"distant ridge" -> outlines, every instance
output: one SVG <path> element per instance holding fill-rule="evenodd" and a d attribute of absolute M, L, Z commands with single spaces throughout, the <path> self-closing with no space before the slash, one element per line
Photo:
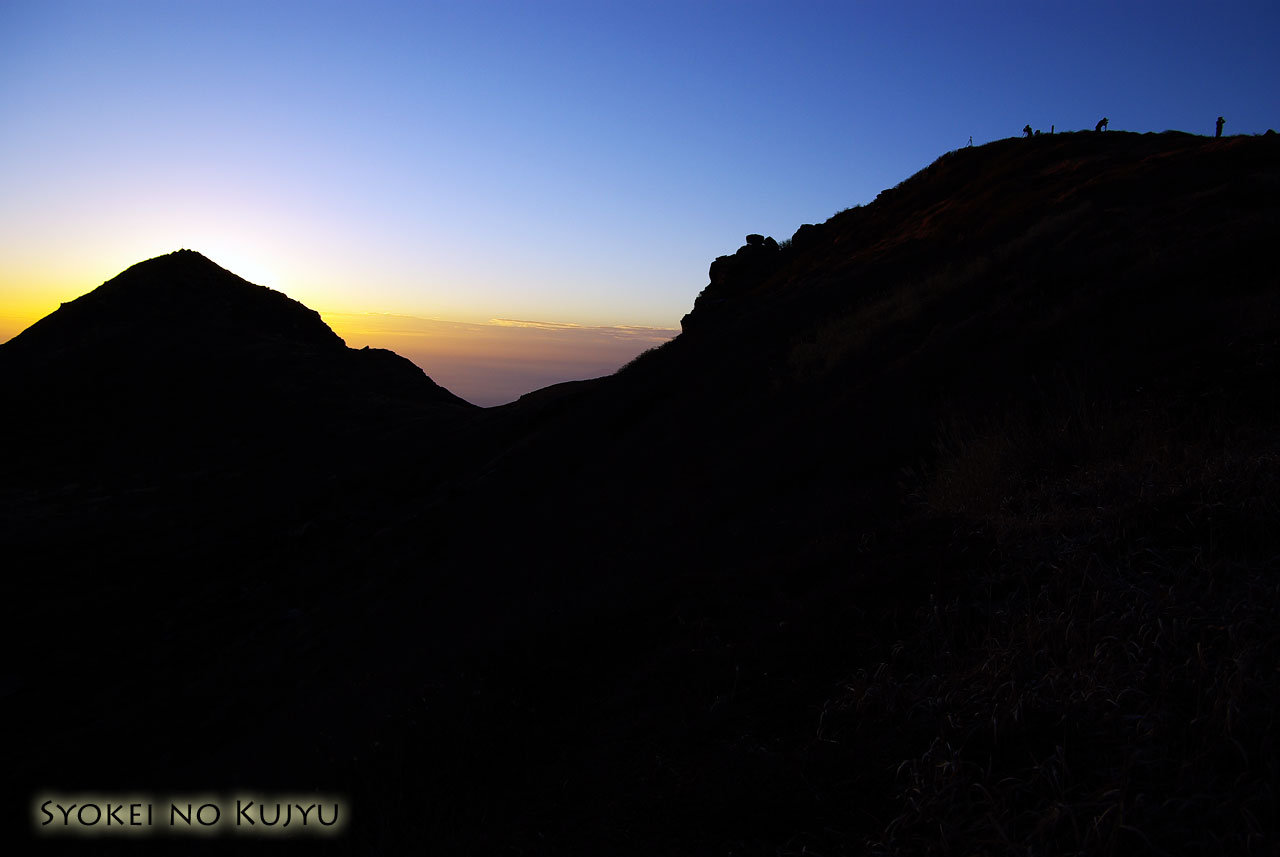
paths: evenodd
<path fill-rule="evenodd" d="M 275 338 L 325 349 L 345 345 L 312 309 L 268 287 L 255 285 L 224 269 L 196 251 L 184 249 L 135 264 L 91 292 L 70 301 L 9 341 L 15 351 L 77 347 L 107 346 L 127 337 L 165 338 L 173 332 L 185 335 L 205 330 L 223 337 L 228 344 L 248 341 L 256 337 Z"/>
<path fill-rule="evenodd" d="M 407 418 L 426 409 L 470 410 L 473 406 L 436 384 L 410 361 L 383 349 L 350 349 L 311 309 L 277 291 L 245 281 L 193 250 L 181 250 L 136 264 L 85 295 L 70 301 L 0 347 L 0 382 L 12 415 L 5 432 L 42 445 L 61 437 L 64 454 L 74 455 L 76 432 L 88 425 L 104 439 L 104 446 L 136 462 L 154 458 L 158 450 L 202 448 L 213 455 L 225 444 L 242 450 L 307 427 L 317 431 L 353 430 L 369 424 Z"/>

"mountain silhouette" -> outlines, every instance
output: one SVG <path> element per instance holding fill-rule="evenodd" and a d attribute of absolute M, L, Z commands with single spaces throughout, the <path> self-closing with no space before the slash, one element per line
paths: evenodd
<path fill-rule="evenodd" d="M 1270 138 L 1113 133 L 1045 134 L 953 151 L 875 199 L 780 240 L 756 234 L 713 263 L 678 337 L 606 378 L 548 388 L 496 409 L 470 408 L 391 353 L 348 350 L 310 310 L 185 251 L 140 264 L 0 347 L 7 447 L 33 453 L 5 463 L 0 542 L 9 565 L 2 688 L 24 742 L 6 758 L 19 808 L 41 782 L 71 789 L 325 791 L 345 795 L 357 809 L 345 838 L 312 843 L 334 853 L 410 850 L 425 842 L 457 853 L 620 854 L 1258 852 L 1278 837 L 1272 712 L 1280 703 L 1274 582 L 1280 294 L 1273 257 L 1280 211 L 1280 147 Z"/>
<path fill-rule="evenodd" d="M 72 383 L 90 391 L 111 375 L 110 384 L 144 386 L 162 378 L 176 385 L 163 393 L 203 397 L 216 392 L 237 395 L 284 392 L 301 402 L 340 394 L 397 398 L 416 403 L 468 404 L 432 382 L 410 362 L 382 349 L 348 349 L 316 312 L 278 292 L 246 282 L 194 251 L 182 250 L 135 265 L 88 294 L 69 302 L 4 345 L 3 360 L 20 372 L 30 388 Z M 197 389 L 201 383 L 221 385 L 221 390 Z"/>
<path fill-rule="evenodd" d="M 45 448 L 59 458 L 77 459 L 86 452 L 98 457 L 91 469 L 113 461 L 122 470 L 146 469 L 161 460 L 172 467 L 174 455 L 243 456 L 279 438 L 341 433 L 422 412 L 471 406 L 437 385 L 410 361 L 383 349 L 350 350 L 312 310 L 278 292 L 246 282 L 193 251 L 184 250 L 139 263 L 85 295 L 67 303 L 0 347 L 0 379 L 12 411 L 7 429 L 13 443 Z M 96 437 L 92 451 L 80 440 L 87 426 Z"/>

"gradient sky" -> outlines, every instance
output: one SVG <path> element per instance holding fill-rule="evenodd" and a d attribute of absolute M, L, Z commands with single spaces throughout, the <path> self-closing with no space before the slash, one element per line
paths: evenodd
<path fill-rule="evenodd" d="M 749 231 L 787 238 L 799 227 L 873 198 L 953 148 L 1018 134 L 1021 128 L 1089 129 L 1105 114 L 1113 130 L 1211 132 L 1220 113 L 1230 135 L 1280 127 L 1280 2 L 879 2 L 483 2 L 76 2 L 0 0 L 0 340 L 138 261 L 185 246 L 319 310 L 352 345 L 389 344 L 343 324 L 366 313 L 452 322 L 492 337 L 506 318 L 548 323 L 561 339 L 639 328 L 634 352 L 652 345 L 654 328 L 672 334 L 705 282 L 712 258 L 735 250 Z"/>

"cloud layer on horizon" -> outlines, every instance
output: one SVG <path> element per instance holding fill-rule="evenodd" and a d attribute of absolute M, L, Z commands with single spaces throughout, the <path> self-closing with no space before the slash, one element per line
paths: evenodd
<path fill-rule="evenodd" d="M 586 379 L 611 374 L 644 351 L 662 344 L 680 332 L 675 329 L 634 326 L 588 326 L 569 323 L 494 318 L 486 323 L 457 322 L 400 315 L 376 314 L 322 313 L 322 317 L 352 348 L 377 347 L 390 349 L 419 365 L 433 380 L 470 402 L 488 407 L 513 401 L 526 393 L 565 381 Z"/>

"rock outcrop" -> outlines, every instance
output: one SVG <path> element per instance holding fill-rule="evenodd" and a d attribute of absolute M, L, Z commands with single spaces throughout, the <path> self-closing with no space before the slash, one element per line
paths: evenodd
<path fill-rule="evenodd" d="M 724 312 L 733 298 L 747 293 L 764 281 L 777 270 L 782 260 L 782 253 L 775 239 L 757 234 L 748 234 L 744 245 L 732 255 L 721 256 L 715 259 L 709 269 L 709 283 L 695 300 L 693 310 L 681 320 L 682 329 L 687 330 L 703 325 L 707 318 Z"/>

